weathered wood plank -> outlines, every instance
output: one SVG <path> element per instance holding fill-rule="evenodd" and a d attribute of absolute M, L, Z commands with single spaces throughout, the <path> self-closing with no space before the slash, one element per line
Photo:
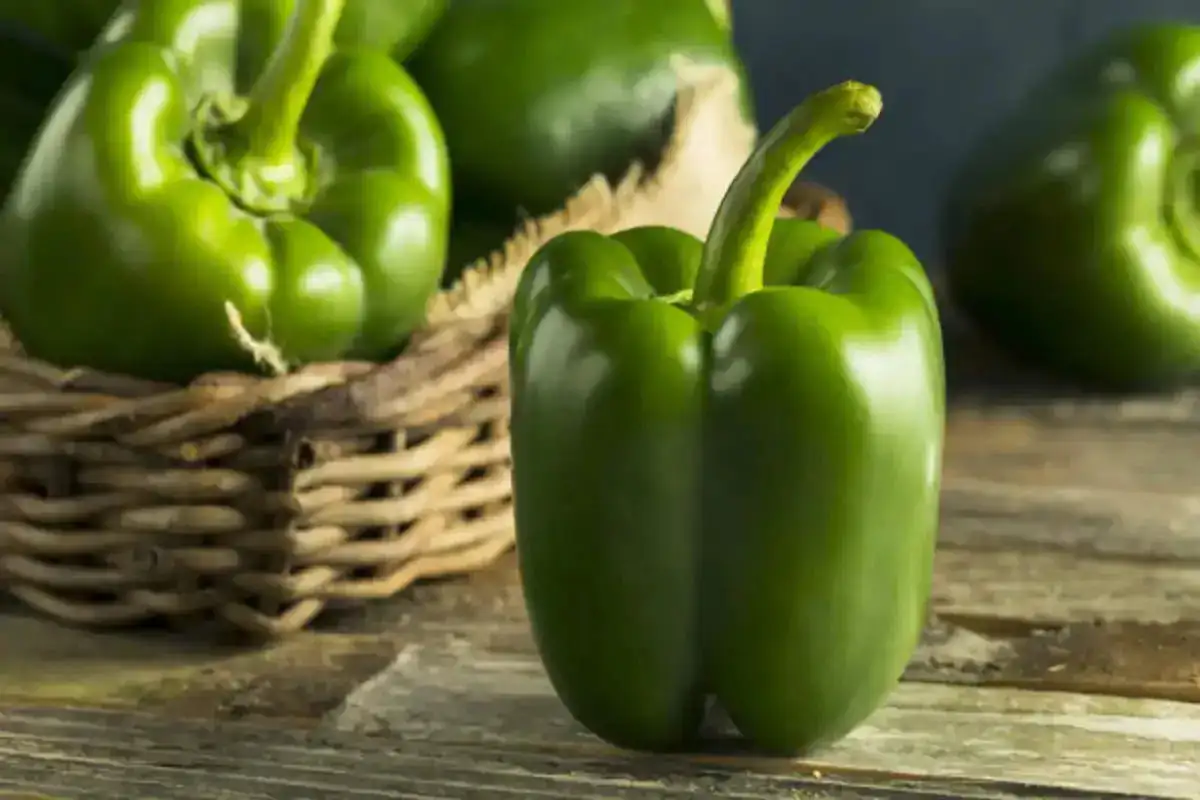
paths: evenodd
<path fill-rule="evenodd" d="M 1074 559 L 1064 554 L 986 553 L 944 550 L 936 558 L 933 620 L 907 674 L 910 680 L 984 686 L 1015 686 L 1200 702 L 1200 617 L 1190 612 L 1200 611 L 1200 570 L 1176 569 L 1158 565 L 1130 565 Z M 455 591 L 451 586 L 423 587 L 413 596 L 420 608 L 398 629 L 406 643 L 419 645 L 439 637 L 490 637 L 489 641 L 510 641 L 523 654 L 532 655 L 514 561 L 510 556 L 495 570 L 472 581 L 470 591 Z"/>
<path fill-rule="evenodd" d="M 1196 491 L 1192 465 L 1200 447 L 1200 427 L 1185 434 L 1177 431 L 1130 431 L 1114 427 L 1065 425 L 1027 418 L 1001 418 L 990 412 L 952 415 L 948 425 L 943 486 L 941 543 L 948 547 L 1056 551 L 1129 561 L 1200 561 L 1200 495 Z"/>
<path fill-rule="evenodd" d="M 176 714 L 229 718 L 260 715 L 310 720 L 337 706 L 351 689 L 389 664 L 400 647 L 395 637 L 341 633 L 305 633 L 267 647 L 246 647 L 162 631 L 94 632 L 61 627 L 41 617 L 0 612 L 0 705 L 42 704 L 93 707 L 161 709 Z"/>
<path fill-rule="evenodd" d="M 926 639 L 905 674 L 909 680 L 1013 687 L 1139 698 L 1155 698 L 1200 703 L 1200 625 L 1085 624 L 989 635 L 943 621 L 926 631 Z M 995 620 L 960 620 L 968 625 L 987 626 L 996 624 Z"/>
<path fill-rule="evenodd" d="M 331 632 L 301 636 L 263 651 L 203 647 L 176 636 L 96 635 L 56 628 L 42 620 L 0 616 L 0 632 L 6 641 L 24 641 L 23 649 L 0 660 L 0 705 L 29 702 L 159 709 L 169 714 L 230 719 L 251 716 L 312 719 L 341 702 L 346 692 L 384 667 L 404 647 L 447 636 L 472 637 L 487 634 L 526 642 L 528 634 L 512 556 L 497 567 L 468 581 L 425 585 L 401 601 L 341 617 Z M 944 623 L 932 625 L 907 674 L 911 680 L 987 686 L 1015 686 L 1200 701 L 1196 672 L 1200 659 L 1200 624 L 1188 620 L 1197 618 L 1200 570 L 1157 564 L 1127 564 L 1074 558 L 1062 553 L 996 553 L 944 550 L 937 557 L 934 604 Z"/>
<path fill-rule="evenodd" d="M 204 725 L 126 714 L 13 710 L 0 713 L 0 794 L 20 791 L 83 800 L 132 800 L 143 797 L 165 800 L 305 800 L 322 797 L 490 800 L 494 798 L 556 798 L 560 800 L 640 800 L 693 797 L 757 799 L 836 800 L 1015 800 L 1019 798 L 1116 800 L 1118 792 L 1080 794 L 1011 780 L 995 783 L 950 779 L 933 781 L 910 777 L 891 778 L 873 769 L 825 772 L 810 767 L 713 755 L 697 758 L 645 757 L 621 753 L 590 743 L 560 743 L 550 749 L 492 744 L 456 745 L 338 735 L 316 736 L 240 724 Z"/>
<path fill-rule="evenodd" d="M 945 548 L 936 554 L 932 605 L 938 614 L 1025 621 L 1030 625 L 1049 625 L 1076 622 L 1117 622 L 1172 623 L 1182 621 L 1200 621 L 1200 570 L 1195 565 L 1145 564 L 1081 557 L 1055 552 L 968 551 Z"/>
<path fill-rule="evenodd" d="M 1158 797 L 1196 797 L 1200 786 L 1200 706 L 1168 702 L 1045 692 L 910 683 L 901 685 L 886 707 L 842 743 L 785 769 L 983 780 L 1004 780 L 1089 791 L 1116 791 Z M 412 741 L 501 746 L 561 753 L 597 752 L 600 745 L 572 722 L 553 693 L 536 658 L 527 632 L 517 624 L 429 629 L 425 642 L 410 644 L 392 666 L 354 692 L 328 722 L 329 727 Z M 779 762 L 741 762 L 746 769 L 784 769 Z M 923 657 L 935 661 L 937 646 L 927 647 Z M 985 661 L 997 654 L 980 652 Z"/>

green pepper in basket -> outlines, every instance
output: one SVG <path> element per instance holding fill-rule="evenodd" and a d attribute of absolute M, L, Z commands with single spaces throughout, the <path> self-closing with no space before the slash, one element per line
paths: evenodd
<path fill-rule="evenodd" d="M 234 53 L 238 46 L 238 3 L 231 0 L 158 0 L 126 6 L 109 28 L 111 40 L 93 52 L 60 95 L 0 218 L 0 297 L 3 314 L 29 354 L 61 364 L 81 365 L 156 379 L 183 381 L 206 371 L 252 367 L 248 346 L 234 337 L 227 311 L 233 309 L 251 338 L 269 341 L 287 364 L 345 358 L 388 358 L 419 323 L 444 267 L 448 230 L 448 159 L 439 125 L 418 87 L 384 52 L 360 50 L 333 53 L 332 38 L 343 0 L 297 0 L 289 32 L 246 98 L 234 96 Z"/>
<path fill-rule="evenodd" d="M 659 750 L 684 747 L 696 732 L 708 692 L 713 694 L 745 736 L 771 752 L 800 752 L 842 736 L 874 710 L 896 683 L 919 638 L 926 612 L 937 517 L 945 399 L 940 327 L 931 287 L 918 261 L 903 243 L 877 230 L 842 236 L 811 221 L 774 219 L 792 177 L 828 140 L 867 129 L 882 108 L 876 89 L 847 82 L 807 99 L 764 139 L 727 192 L 706 244 L 674 229 L 643 227 L 608 237 L 592 232 L 565 233 L 541 247 L 523 274 L 515 301 L 510 341 L 515 509 L 521 574 L 534 635 L 549 677 L 571 714 L 600 737 L 624 747 Z"/>
<path fill-rule="evenodd" d="M 949 193 L 944 230 L 949 284 L 954 299 L 991 337 L 1015 353 L 1071 379 L 1119 389 L 1176 383 L 1200 371 L 1200 81 L 1200 25 L 1151 25 L 1123 30 L 1072 60 L 1051 77 L 968 158 Z"/>
<path fill-rule="evenodd" d="M 727 66 L 740 74 L 743 70 L 729 35 L 727 5 L 720 0 L 461 0 L 453 2 L 407 65 L 428 96 L 443 125 L 454 164 L 456 215 L 491 220 L 513 227 L 520 216 L 552 212 L 597 172 L 619 179 L 635 160 L 655 164 L 668 140 L 678 81 L 671 61 L 679 55 L 699 64 Z M 750 120 L 748 91 L 742 96 Z"/>

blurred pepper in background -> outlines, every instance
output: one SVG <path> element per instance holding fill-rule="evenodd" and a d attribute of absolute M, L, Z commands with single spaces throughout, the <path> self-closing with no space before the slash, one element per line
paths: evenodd
<path fill-rule="evenodd" d="M 950 291 L 957 304 L 994 340 L 1029 361 L 1069 379 L 1118 390 L 1173 384 L 1200 371 L 1200 80 L 1200 26 L 1155 24 L 1124 29 L 1076 56 L 1038 86 L 1020 108 L 987 136 L 962 166 L 947 199 L 943 229 Z"/>

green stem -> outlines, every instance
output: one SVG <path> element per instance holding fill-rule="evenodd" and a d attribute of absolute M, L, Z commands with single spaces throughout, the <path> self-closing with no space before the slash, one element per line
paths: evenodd
<path fill-rule="evenodd" d="M 882 111 L 881 95 L 875 87 L 849 81 L 809 96 L 765 136 L 728 188 L 708 234 L 691 306 L 699 318 L 712 328 L 738 298 L 762 288 L 766 252 L 771 230 L 786 192 L 806 164 L 832 139 L 866 131 Z"/>
<path fill-rule="evenodd" d="M 294 157 L 299 123 L 325 62 L 334 49 L 334 35 L 346 0 L 297 0 L 282 39 L 250 91 L 247 110 L 234 126 L 237 134 L 245 146 L 244 155 L 264 165 L 289 165 Z"/>

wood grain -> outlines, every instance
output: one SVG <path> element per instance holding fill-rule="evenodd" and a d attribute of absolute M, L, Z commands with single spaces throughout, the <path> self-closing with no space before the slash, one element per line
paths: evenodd
<path fill-rule="evenodd" d="M 84 800 L 307 800 L 324 797 L 405 800 L 456 798 L 463 800 L 644 800 L 688 797 L 809 800 L 1016 800 L 1020 798 L 1113 800 L 1130 797 L 1115 791 L 1080 792 L 1027 785 L 1014 777 L 999 782 L 949 778 L 933 782 L 910 776 L 889 776 L 873 768 L 824 771 L 817 766 L 764 763 L 750 770 L 747 761 L 717 754 L 691 758 L 638 757 L 621 754 L 588 742 L 545 748 L 499 744 L 460 744 L 339 734 L 317 735 L 236 723 L 213 725 L 165 720 L 144 715 L 73 711 L 48 712 L 28 709 L 0 711 L 0 796 Z"/>
<path fill-rule="evenodd" d="M 864 778 L 868 775 L 931 781 L 964 778 L 982 781 L 1006 781 L 1084 791 L 1117 791 L 1153 797 L 1193 797 L 1200 786 L 1194 764 L 1200 763 L 1200 707 L 1183 703 L 1101 696 L 908 682 L 900 686 L 887 706 L 841 743 L 808 760 L 792 762 L 757 759 L 732 752 L 699 758 L 699 763 L 717 762 L 749 771 L 789 775 L 814 771 Z M 387 670 L 355 691 L 327 721 L 328 727 L 406 742 L 418 741 L 555 753 L 567 761 L 594 757 L 609 751 L 569 719 L 542 672 L 526 627 L 513 619 L 503 624 L 495 617 L 490 624 L 427 625 Z M 959 636 L 926 642 L 914 663 L 936 669 L 938 665 L 955 664 L 960 672 L 973 667 L 981 673 L 1016 656 L 1006 643 Z"/>

